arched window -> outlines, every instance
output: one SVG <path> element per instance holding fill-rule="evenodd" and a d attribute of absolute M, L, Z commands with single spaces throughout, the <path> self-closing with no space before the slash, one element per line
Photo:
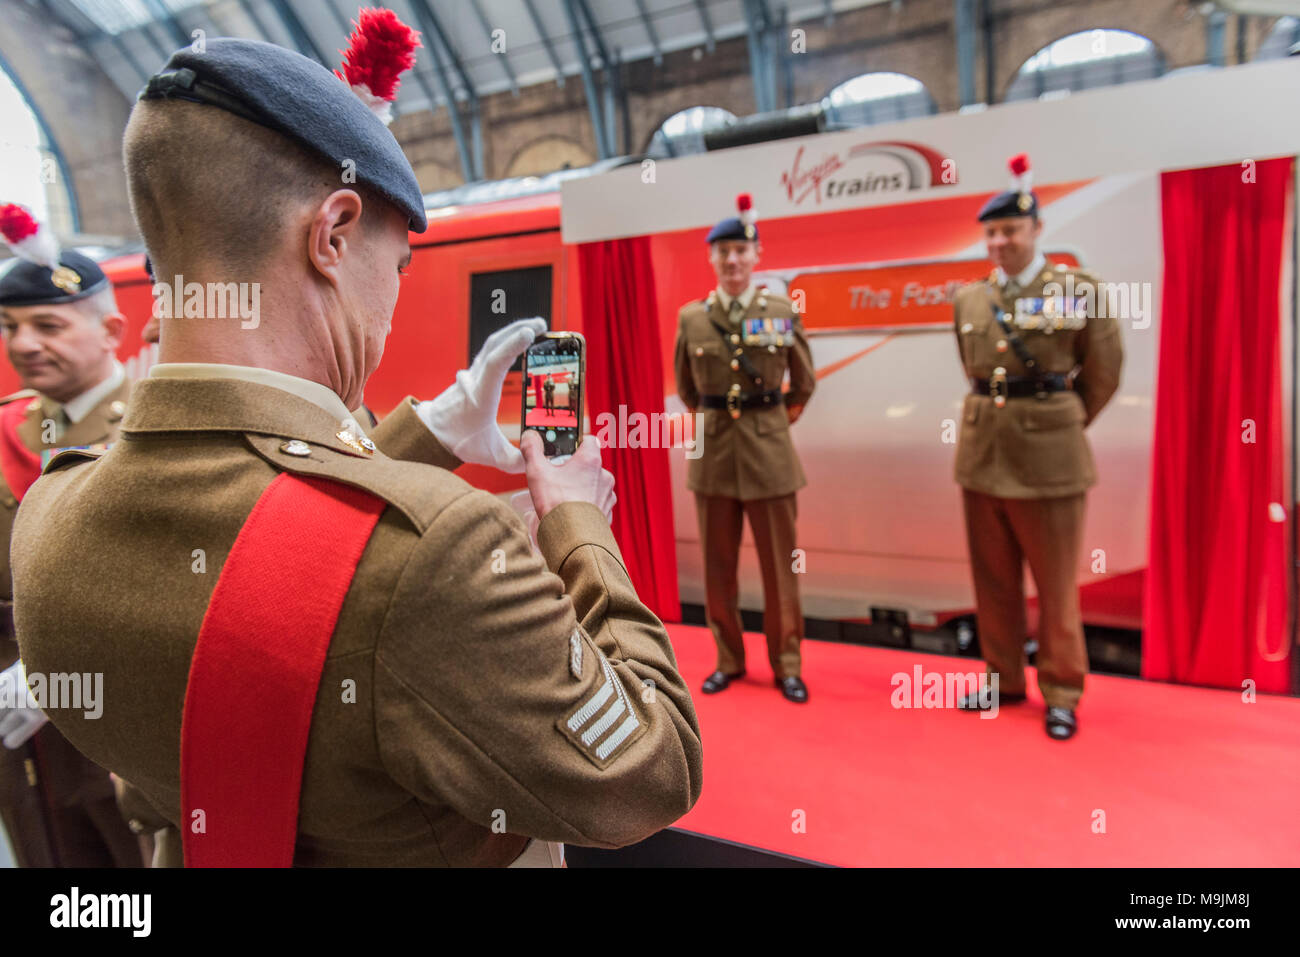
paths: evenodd
<path fill-rule="evenodd" d="M 1164 57 L 1147 37 L 1125 31 L 1105 29 L 1095 29 L 1066 36 L 1041 49 L 1022 65 L 1006 94 L 1006 101 L 1030 99 L 1062 91 L 1076 91 L 1154 78 L 1164 74 Z"/>
<path fill-rule="evenodd" d="M 27 207 L 38 221 L 49 224 L 55 232 L 67 235 L 77 231 L 78 223 L 72 196 L 60 158 L 46 135 L 43 125 L 18 84 L 0 65 L 0 182 L 4 187 L 2 202 L 14 202 Z"/>
<path fill-rule="evenodd" d="M 857 76 L 834 87 L 823 101 L 830 128 L 852 127 L 899 120 L 936 113 L 936 106 L 925 85 L 911 76 L 890 72 L 874 72 Z"/>
<path fill-rule="evenodd" d="M 709 131 L 727 126 L 735 122 L 736 116 L 723 108 L 707 106 L 696 106 L 678 112 L 667 119 L 654 134 L 645 155 L 655 158 L 667 158 L 705 152 L 704 135 Z"/>
<path fill-rule="evenodd" d="M 1288 56 L 1290 50 L 1300 44 L 1300 18 L 1289 16 L 1282 16 L 1275 22 L 1268 35 L 1257 50 L 1255 59 L 1261 60 L 1282 58 Z"/>

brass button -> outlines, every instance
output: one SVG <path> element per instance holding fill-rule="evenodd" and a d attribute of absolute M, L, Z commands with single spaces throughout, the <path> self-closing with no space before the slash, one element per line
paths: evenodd
<path fill-rule="evenodd" d="M 120 400 L 116 400 L 111 403 L 110 408 L 111 411 L 114 416 L 119 417 L 123 416 L 126 409 L 126 403 Z"/>
<path fill-rule="evenodd" d="M 775 354 L 778 348 L 774 345 L 769 345 L 767 348 L 770 353 Z"/>
<path fill-rule="evenodd" d="M 703 347 L 697 346 L 695 350 L 695 357 L 701 357 L 704 355 L 704 351 Z"/>
<path fill-rule="evenodd" d="M 962 324 L 961 331 L 964 334 L 968 334 L 972 332 L 974 327 L 973 328 L 973 324 L 969 323 Z"/>
<path fill-rule="evenodd" d="M 733 345 L 739 344 L 741 340 L 739 335 L 734 333 L 730 335 L 730 340 Z"/>
<path fill-rule="evenodd" d="M 348 430 L 344 429 L 336 433 L 336 438 L 355 451 L 364 453 L 368 455 L 373 454 L 374 450 L 374 444 L 368 440 L 364 440 L 369 443 L 369 447 L 363 443 L 361 439 Z"/>
<path fill-rule="evenodd" d="M 139 819 L 133 818 L 129 820 L 128 825 L 129 829 L 135 834 L 141 834 L 145 832 L 145 826 Z"/>
<path fill-rule="evenodd" d="M 17 504 L 17 500 L 12 496 L 6 496 L 3 503 L 6 508 L 14 508 Z"/>
<path fill-rule="evenodd" d="M 298 457 L 305 457 L 311 455 L 311 449 L 308 444 L 300 440 L 295 439 L 284 442 L 279 446 L 279 450 L 283 453 Z"/>
<path fill-rule="evenodd" d="M 739 361 L 736 359 L 732 359 L 730 363 L 730 368 L 734 371 L 738 371 L 740 367 Z"/>
<path fill-rule="evenodd" d="M 996 344 L 996 348 L 998 352 L 1003 353 L 1007 352 L 1008 344 L 1006 340 L 998 340 Z"/>

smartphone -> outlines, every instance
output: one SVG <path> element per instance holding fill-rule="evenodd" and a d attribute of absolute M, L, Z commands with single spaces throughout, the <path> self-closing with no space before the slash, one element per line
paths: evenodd
<path fill-rule="evenodd" d="M 585 340 L 581 334 L 570 332 L 548 332 L 539 336 L 524 354 L 521 427 L 537 431 L 543 440 L 545 455 L 549 457 L 574 455 L 580 440 L 584 418 L 583 411 L 584 388 L 586 369 Z"/>

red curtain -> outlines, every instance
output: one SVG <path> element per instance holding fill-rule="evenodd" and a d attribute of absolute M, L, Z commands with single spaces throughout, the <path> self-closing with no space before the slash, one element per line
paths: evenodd
<path fill-rule="evenodd" d="M 651 415 L 664 413 L 662 354 L 652 260 L 648 236 L 581 244 L 579 250 L 584 333 L 588 344 L 587 408 L 593 433 L 600 434 L 602 423 L 611 423 L 610 436 L 619 436 L 619 422 L 634 423 L 636 412 L 646 417 L 641 435 L 649 438 Z M 662 620 L 680 621 L 675 540 L 668 453 L 659 440 L 654 448 L 605 447 L 605 465 L 615 476 L 618 501 L 613 514 L 613 531 L 641 600 Z"/>
<path fill-rule="evenodd" d="M 1143 646 L 1143 675 L 1149 678 L 1240 689 L 1248 678 L 1262 691 L 1289 691 L 1289 657 L 1286 522 L 1292 508 L 1283 485 L 1280 284 L 1292 160 L 1288 158 L 1162 174 L 1164 274 L 1153 455 L 1150 535 Z"/>

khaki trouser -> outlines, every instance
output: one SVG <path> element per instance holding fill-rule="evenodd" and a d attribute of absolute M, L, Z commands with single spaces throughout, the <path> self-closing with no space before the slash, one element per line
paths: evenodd
<path fill-rule="evenodd" d="M 963 489 L 963 503 L 976 597 L 978 630 L 988 672 L 999 674 L 999 693 L 1024 693 L 1025 641 L 1027 634 L 1023 565 L 1027 561 L 1037 587 L 1040 617 L 1038 631 L 1038 685 L 1048 707 L 1076 708 L 1082 693 L 1088 664 L 1082 624 L 1076 570 L 1082 542 L 1085 494 L 1045 499 L 1005 499 Z"/>
<path fill-rule="evenodd" d="M 764 592 L 764 628 L 767 640 L 769 662 L 777 678 L 799 676 L 801 667 L 800 646 L 804 628 L 796 575 L 792 568 L 796 528 L 796 494 L 748 501 L 719 496 L 695 494 L 699 529 L 704 555 L 707 599 L 706 618 L 718 648 L 717 670 L 731 675 L 746 669 L 738 595 L 738 564 L 744 517 L 748 517 L 759 559 Z"/>

